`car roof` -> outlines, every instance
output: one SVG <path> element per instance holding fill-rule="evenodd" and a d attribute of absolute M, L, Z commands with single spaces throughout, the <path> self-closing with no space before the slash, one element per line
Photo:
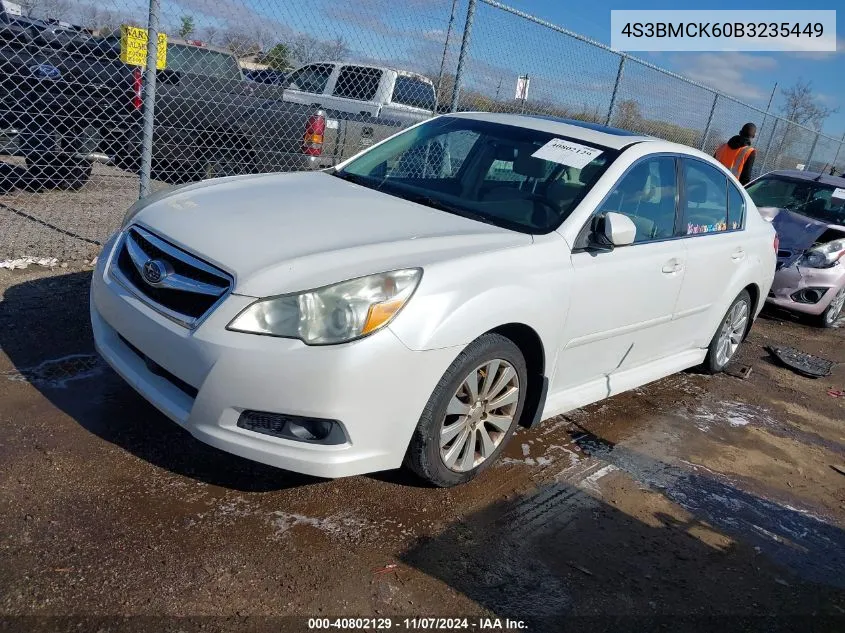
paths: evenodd
<path fill-rule="evenodd" d="M 433 86 L 431 79 L 422 74 L 392 66 L 379 65 L 370 63 L 349 61 L 336 61 L 322 60 L 303 64 L 294 70 L 314 64 L 320 64 L 340 66 L 355 66 L 380 70 L 392 71 L 402 76 L 417 78 Z"/>
<path fill-rule="evenodd" d="M 779 170 L 763 173 L 760 177 L 781 176 L 801 180 L 819 182 L 828 185 L 845 188 L 845 177 L 832 176 L 823 174 L 820 177 L 819 172 L 814 172 L 799 170 Z"/>
<path fill-rule="evenodd" d="M 640 142 L 661 142 L 661 151 L 676 151 L 698 156 L 697 150 L 683 145 L 672 143 L 648 136 L 640 135 L 620 129 L 593 123 L 541 115 L 473 112 L 460 112 L 447 115 L 515 126 L 579 139 L 599 145 L 618 150 Z"/>

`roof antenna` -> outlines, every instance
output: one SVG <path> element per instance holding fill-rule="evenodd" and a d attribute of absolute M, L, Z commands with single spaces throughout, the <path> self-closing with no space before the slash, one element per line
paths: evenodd
<path fill-rule="evenodd" d="M 824 169 L 820 170 L 820 171 L 817 177 L 812 180 L 815 182 L 819 182 L 822 177 L 828 169 L 830 167 L 830 163 L 826 163 Z"/>

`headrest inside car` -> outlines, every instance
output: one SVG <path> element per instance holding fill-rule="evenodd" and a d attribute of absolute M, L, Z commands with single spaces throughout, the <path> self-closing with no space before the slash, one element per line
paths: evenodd
<path fill-rule="evenodd" d="M 544 160 L 532 157 L 532 155 L 538 148 L 532 144 L 528 143 L 517 146 L 516 157 L 513 167 L 513 171 L 520 175 L 533 178 L 541 178 L 545 176 L 546 172 L 546 165 Z"/>

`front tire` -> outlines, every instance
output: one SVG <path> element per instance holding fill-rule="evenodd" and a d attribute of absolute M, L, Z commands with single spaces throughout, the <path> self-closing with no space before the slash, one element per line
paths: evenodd
<path fill-rule="evenodd" d="M 751 316 L 751 297 L 747 290 L 743 290 L 735 299 L 726 313 L 709 345 L 707 354 L 703 364 L 703 369 L 709 373 L 714 374 L 722 372 L 732 361 L 747 332 Z"/>
<path fill-rule="evenodd" d="M 405 464 L 418 475 L 438 487 L 450 487 L 470 481 L 497 459 L 515 430 L 524 407 L 528 381 L 525 359 L 519 348 L 509 338 L 493 333 L 480 336 L 458 356 L 437 384 L 421 416 L 407 451 Z"/>
<path fill-rule="evenodd" d="M 843 315 L 845 308 L 845 285 L 835 295 L 830 304 L 818 318 L 818 323 L 821 327 L 830 328 L 836 326 L 837 322 Z"/>

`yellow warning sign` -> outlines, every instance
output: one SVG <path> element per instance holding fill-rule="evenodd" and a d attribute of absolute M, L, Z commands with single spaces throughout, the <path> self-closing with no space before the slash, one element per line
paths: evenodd
<path fill-rule="evenodd" d="M 121 37 L 120 60 L 129 65 L 146 67 L 148 34 L 146 29 L 124 25 L 121 25 Z M 163 33 L 158 33 L 157 61 L 156 67 L 160 70 L 166 68 L 167 35 Z"/>

